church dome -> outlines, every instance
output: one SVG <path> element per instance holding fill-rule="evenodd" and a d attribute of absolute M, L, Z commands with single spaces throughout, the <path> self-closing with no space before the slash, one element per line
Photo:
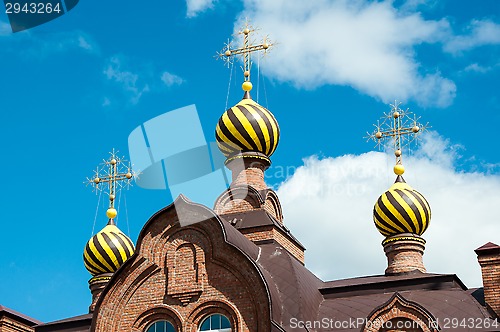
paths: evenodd
<path fill-rule="evenodd" d="M 384 193 L 379 198 L 374 207 L 374 221 L 376 226 L 380 233 L 386 237 L 404 233 L 411 233 L 421 235 L 425 232 L 428 227 L 431 217 L 431 212 L 429 204 L 424 197 L 405 182 L 402 176 L 398 176 L 395 183 Z"/>
<path fill-rule="evenodd" d="M 256 152 L 264 155 L 269 158 L 275 151 L 279 141 L 280 132 L 278 124 L 273 114 L 268 110 L 251 99 L 247 90 L 244 98 L 237 104 L 226 111 L 220 118 L 216 127 L 216 139 L 219 148 L 224 155 L 229 158 L 241 152 Z"/>
<path fill-rule="evenodd" d="M 135 249 L 131 240 L 123 233 L 119 229 L 111 220 L 104 228 L 89 240 L 85 247 L 83 255 L 85 267 L 93 276 L 105 273 L 113 273 L 129 258 L 133 255 Z"/>

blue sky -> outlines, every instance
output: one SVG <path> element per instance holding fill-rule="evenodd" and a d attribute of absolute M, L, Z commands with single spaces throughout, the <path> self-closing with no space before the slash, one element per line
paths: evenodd
<path fill-rule="evenodd" d="M 82 182 L 113 147 L 128 155 L 127 138 L 132 130 L 149 119 L 180 107 L 195 103 L 207 141 L 212 141 L 216 122 L 225 109 L 230 71 L 213 58 L 246 16 L 279 44 L 260 62 L 260 81 L 254 70 L 254 97 L 274 113 L 283 133 L 267 181 L 281 193 L 286 223 L 309 249 L 305 262 L 324 279 L 383 273 L 385 265 L 379 236 L 371 222 L 371 209 L 377 197 L 392 181 L 390 173 L 392 158 L 373 152 L 373 145 L 362 138 L 395 98 L 430 122 L 433 129 L 406 164 L 411 185 L 425 193 L 437 211 L 427 234 L 430 271 L 448 273 L 475 270 L 463 278 L 469 286 L 480 286 L 479 266 L 462 267 L 462 260 L 443 256 L 462 251 L 474 265 L 473 250 L 487 241 L 500 242 L 498 224 L 500 154 L 498 148 L 498 125 L 500 121 L 500 4 L 497 0 L 463 1 L 435 1 L 415 0 L 386 2 L 350 1 L 262 1 L 189 0 L 185 1 L 150 1 L 146 4 L 83 2 L 61 18 L 25 32 L 11 34 L 6 15 L 0 12 L 0 94 L 3 183 L 0 217 L 2 228 L 0 247 L 0 303 L 45 322 L 87 312 L 90 298 L 87 282 L 90 277 L 81 258 L 84 245 L 91 236 L 98 198 Z M 140 189 L 136 186 L 126 194 L 128 221 L 121 219 L 119 226 L 135 241 L 142 226 L 153 213 L 172 202 L 167 192 Z M 338 254 L 341 247 L 313 239 L 316 233 L 355 235 L 363 242 L 335 243 L 354 246 L 351 256 Z M 321 175 L 334 189 L 357 182 L 356 192 L 312 190 L 306 198 L 302 192 Z M 230 106 L 241 98 L 239 66 L 235 66 L 229 92 Z M 355 217 L 342 202 L 361 205 L 364 215 Z M 102 207 L 97 218 L 96 231 L 106 223 Z M 476 213 L 464 220 L 462 206 L 470 206 Z M 367 251 L 378 254 L 376 260 L 366 255 Z M 303 217 L 301 211 L 315 212 Z"/>

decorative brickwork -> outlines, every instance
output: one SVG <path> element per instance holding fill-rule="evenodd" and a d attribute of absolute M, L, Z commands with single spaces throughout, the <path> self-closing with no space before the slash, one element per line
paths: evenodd
<path fill-rule="evenodd" d="M 42 323 L 38 321 L 1 305 L 0 306 L 0 332 L 33 332 L 36 325 L 40 324 Z"/>
<path fill-rule="evenodd" d="M 436 332 L 440 329 L 434 316 L 423 307 L 416 303 L 408 301 L 402 297 L 399 293 L 395 293 L 389 301 L 375 310 L 369 315 L 363 328 L 363 332 L 383 332 L 396 331 L 415 332 L 419 331 L 424 332 Z"/>
<path fill-rule="evenodd" d="M 481 267 L 484 291 L 484 296 L 486 304 L 493 310 L 498 317 L 500 317 L 500 246 L 497 245 L 490 242 L 479 248 L 475 251 L 478 256 L 478 260 Z"/>
<path fill-rule="evenodd" d="M 200 322 L 207 314 L 217 312 L 223 314 L 231 320 L 235 331 L 267 331 L 271 330 L 268 292 L 265 284 L 254 263 L 241 251 L 226 241 L 222 224 L 214 215 L 207 216 L 207 220 L 184 227 L 180 226 L 175 208 L 179 209 L 183 205 L 187 206 L 191 204 L 178 199 L 175 205 L 155 215 L 145 226 L 139 237 L 136 254 L 117 271 L 102 294 L 97 304 L 91 330 L 95 332 L 133 331 L 142 332 L 150 324 L 156 320 L 167 319 L 184 332 L 196 332 Z M 210 210 L 194 205 L 188 207 L 196 217 Z"/>
<path fill-rule="evenodd" d="M 417 270 L 425 274 L 426 270 L 423 261 L 423 255 L 425 248 L 425 241 L 419 235 L 404 233 L 390 237 L 383 241 L 384 250 L 388 261 L 388 266 L 385 272 L 386 275 L 390 275 L 411 272 Z"/>
<path fill-rule="evenodd" d="M 281 206 L 277 195 L 273 190 L 269 189 L 258 191 L 255 187 L 239 184 L 241 185 L 231 185 L 231 187 L 218 197 L 214 206 L 214 210 L 217 214 L 221 215 L 235 213 L 242 213 L 257 210 L 265 210 L 283 225 L 283 218 Z"/>
<path fill-rule="evenodd" d="M 34 328 L 9 317 L 2 316 L 4 317 L 0 317 L 0 332 L 33 332 Z"/>

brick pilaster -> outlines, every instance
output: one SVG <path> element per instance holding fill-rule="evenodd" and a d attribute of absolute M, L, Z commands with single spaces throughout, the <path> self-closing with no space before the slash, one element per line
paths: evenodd
<path fill-rule="evenodd" d="M 475 250 L 478 257 L 478 261 L 481 267 L 483 282 L 485 302 L 495 313 L 500 318 L 500 246 L 490 242 Z"/>

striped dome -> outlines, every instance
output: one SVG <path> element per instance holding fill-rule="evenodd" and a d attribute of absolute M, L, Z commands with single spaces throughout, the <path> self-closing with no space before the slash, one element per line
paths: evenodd
<path fill-rule="evenodd" d="M 227 158 L 242 152 L 258 152 L 270 157 L 274 152 L 278 144 L 280 133 L 278 124 L 272 113 L 268 110 L 249 98 L 244 98 L 238 104 L 224 112 L 219 121 L 216 128 L 216 138 L 218 146 L 221 151 Z"/>
<path fill-rule="evenodd" d="M 411 233 L 421 235 L 425 232 L 428 227 L 431 217 L 431 212 L 429 204 L 425 198 L 406 183 L 402 177 L 398 176 L 397 180 L 390 188 L 390 189 L 380 196 L 374 207 L 374 221 L 377 228 L 382 235 L 389 236 L 405 233 Z"/>
<path fill-rule="evenodd" d="M 113 224 L 108 222 L 108 225 L 90 239 L 85 247 L 83 256 L 86 269 L 94 276 L 103 273 L 114 273 L 127 259 L 131 257 L 135 250 L 132 241 Z"/>

